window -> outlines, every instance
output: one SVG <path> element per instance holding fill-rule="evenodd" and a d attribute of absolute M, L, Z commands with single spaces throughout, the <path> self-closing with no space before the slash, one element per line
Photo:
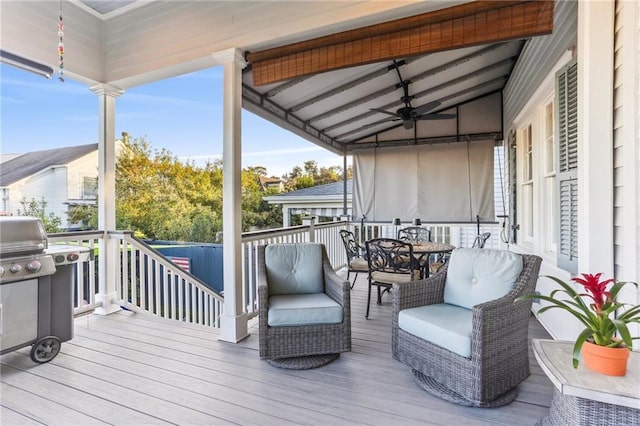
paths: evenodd
<path fill-rule="evenodd" d="M 97 177 L 91 177 L 86 176 L 83 177 L 82 198 L 85 199 L 93 199 L 97 198 L 98 182 Z"/>
<path fill-rule="evenodd" d="M 556 236 L 557 199 L 556 181 L 555 162 L 556 151 L 555 144 L 554 103 L 552 99 L 544 107 L 544 165 L 543 184 L 544 188 L 543 193 L 544 198 L 543 203 L 546 212 L 543 216 L 544 237 L 543 241 L 545 251 L 550 252 L 555 252 L 557 239 Z"/>
<path fill-rule="evenodd" d="M 520 142 L 519 144 L 522 148 L 522 156 L 521 160 L 522 164 L 521 189 L 522 199 L 522 206 L 521 210 L 522 216 L 522 231 L 527 240 L 534 237 L 534 215 L 533 210 L 534 206 L 533 155 L 532 132 L 532 127 L 530 123 L 529 125 L 520 130 Z"/>
<path fill-rule="evenodd" d="M 577 274 L 578 237 L 577 233 L 578 217 L 577 211 L 578 203 L 578 185 L 577 170 L 578 166 L 577 119 L 577 63 L 575 59 L 556 73 L 556 114 L 558 127 L 557 168 L 558 232 L 557 266 Z"/>

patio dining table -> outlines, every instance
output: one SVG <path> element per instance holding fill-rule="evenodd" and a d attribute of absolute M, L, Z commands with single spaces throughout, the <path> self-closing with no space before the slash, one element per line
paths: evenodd
<path fill-rule="evenodd" d="M 454 245 L 437 242 L 420 242 L 412 244 L 413 248 L 414 256 L 422 266 L 421 271 L 421 277 L 426 279 L 429 275 L 429 265 L 430 267 L 429 257 L 433 254 L 442 254 L 451 253 L 456 248 Z"/>

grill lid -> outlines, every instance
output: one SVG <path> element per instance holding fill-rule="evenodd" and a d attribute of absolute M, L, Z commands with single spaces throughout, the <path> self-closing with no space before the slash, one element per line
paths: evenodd
<path fill-rule="evenodd" d="M 22 216 L 22 217 L 4 216 L 0 218 L 0 255 L 4 258 L 12 256 L 18 256 L 42 253 L 47 247 L 47 235 L 42 222 L 39 218 Z"/>

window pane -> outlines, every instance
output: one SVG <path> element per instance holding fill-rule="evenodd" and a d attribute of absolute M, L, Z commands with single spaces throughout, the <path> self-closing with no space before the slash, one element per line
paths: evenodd
<path fill-rule="evenodd" d="M 551 102 L 545 106 L 545 171 L 547 174 L 554 173 L 555 169 L 555 153 L 554 130 L 554 107 L 553 102 Z"/>

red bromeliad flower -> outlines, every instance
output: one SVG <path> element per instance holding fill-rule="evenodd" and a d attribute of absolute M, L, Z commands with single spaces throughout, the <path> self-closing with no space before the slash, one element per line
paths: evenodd
<path fill-rule="evenodd" d="M 609 291 L 607 291 L 606 286 L 611 283 L 615 282 L 614 278 L 601 281 L 600 280 L 602 273 L 592 274 L 583 274 L 581 275 L 585 278 L 580 278 L 576 277 L 572 278 L 573 281 L 582 285 L 588 293 L 583 295 L 591 298 L 594 302 L 594 311 L 598 314 L 600 314 L 602 307 L 610 297 Z"/>

